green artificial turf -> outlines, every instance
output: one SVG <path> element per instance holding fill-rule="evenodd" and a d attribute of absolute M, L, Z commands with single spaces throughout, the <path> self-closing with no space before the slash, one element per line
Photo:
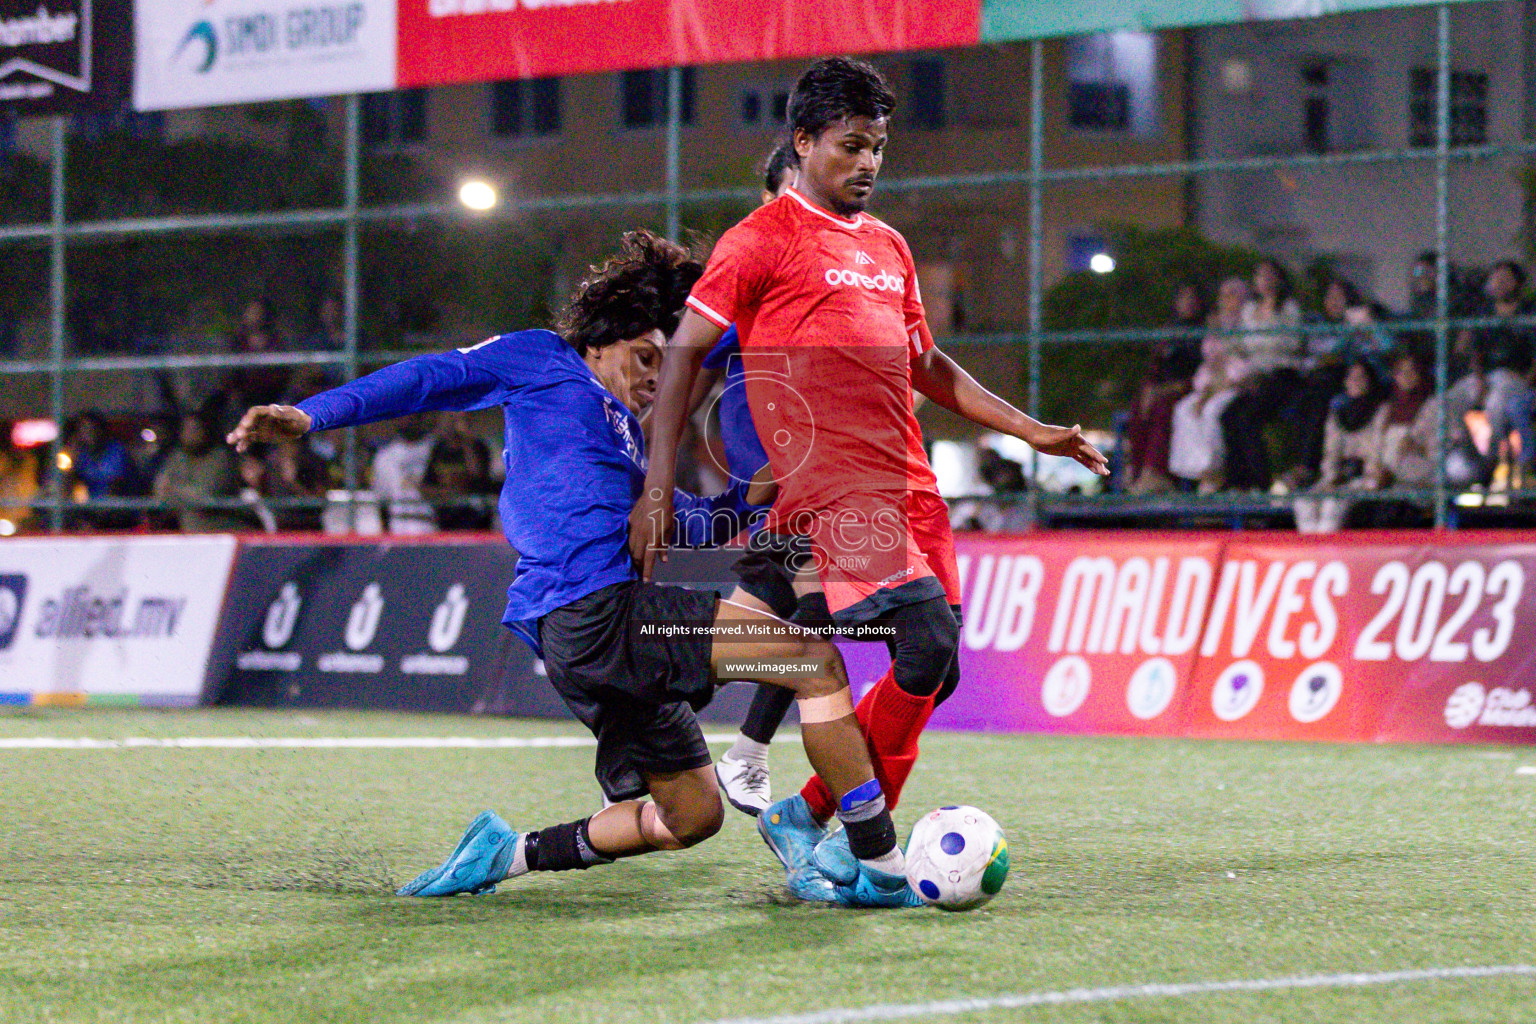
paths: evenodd
<path fill-rule="evenodd" d="M 745 817 L 731 811 L 721 836 L 691 851 L 505 884 L 494 897 L 402 900 L 391 889 L 446 855 L 473 814 L 491 806 L 517 826 L 553 825 L 597 809 L 590 749 L 426 750 L 198 749 L 0 750 L 0 1021 L 700 1022 L 847 1007 L 1114 986 L 1536 962 L 1532 820 L 1535 752 L 1510 749 L 1203 743 L 1161 740 L 931 734 L 897 817 L 902 828 L 939 803 L 971 802 L 993 813 L 1011 837 L 1012 874 L 1001 896 L 979 912 L 857 912 L 793 904 L 779 891 L 780 871 Z M 1520 976 L 1327 989 L 1154 997 L 976 1012 L 946 1020 L 1073 1022 L 1536 1022 L 1536 977 Z M 579 735 L 570 723 L 308 712 L 21 711 L 0 716 L 0 737 Z M 792 734 L 773 748 L 776 792 L 797 787 L 807 769 Z"/>

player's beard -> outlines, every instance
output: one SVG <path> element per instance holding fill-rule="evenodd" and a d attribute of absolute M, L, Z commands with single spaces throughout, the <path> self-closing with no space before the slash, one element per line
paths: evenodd
<path fill-rule="evenodd" d="M 846 181 L 836 195 L 836 212 L 844 217 L 863 212 L 873 194 L 874 178 L 859 178 Z M 867 184 L 868 188 L 860 194 L 853 186 L 861 183 Z"/>

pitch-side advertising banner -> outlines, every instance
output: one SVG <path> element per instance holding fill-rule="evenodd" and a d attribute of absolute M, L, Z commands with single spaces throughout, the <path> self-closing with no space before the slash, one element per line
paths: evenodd
<path fill-rule="evenodd" d="M 395 87 L 396 0 L 143 0 L 135 4 L 135 47 L 134 106 L 142 111 L 389 90 Z"/>
<path fill-rule="evenodd" d="M 1399 534 L 1361 542 L 1242 538 L 1230 542 L 1201 643 L 1201 660 L 1187 724 L 1188 735 L 1254 738 L 1487 742 L 1536 740 L 1535 651 L 1530 641 L 1536 622 L 1536 602 L 1526 585 L 1536 579 L 1536 543 L 1510 543 L 1508 534 L 1437 536 Z"/>
<path fill-rule="evenodd" d="M 846 0 L 837 4 L 810 0 L 764 3 L 749 0 L 399 0 L 399 84 L 404 87 L 455 82 L 726 62 L 797 58 L 836 53 L 861 53 L 975 45 L 979 38 L 980 7 L 976 0 Z"/>
<path fill-rule="evenodd" d="M 0 542 L 0 693 L 8 704 L 81 700 L 107 695 L 140 699 L 148 703 L 194 703 L 198 697 L 236 546 L 231 536 L 193 538 L 12 539 Z"/>
<path fill-rule="evenodd" d="M 480 538 L 443 539 L 411 543 L 253 542 L 242 545 L 208 673 L 207 702 L 268 706 L 354 707 L 470 713 L 502 683 L 503 664 L 512 645 L 522 646 L 501 624 L 515 556 L 503 541 Z"/>
<path fill-rule="evenodd" d="M 70 113 L 82 110 L 113 109 L 128 94 L 130 29 L 127 7 L 109 0 L 0 0 L 0 108 L 22 115 Z"/>
<path fill-rule="evenodd" d="M 982 730 L 1175 735 L 1245 739 L 1530 743 L 1536 740 L 1536 600 L 1526 583 L 1536 580 L 1536 542 L 1507 534 L 1344 534 L 1332 539 L 1276 535 L 1180 536 L 1151 534 L 1041 535 L 1034 537 L 959 536 L 956 542 L 965 583 L 960 688 L 932 719 L 940 727 Z M 890 664 L 879 645 L 849 644 L 843 646 L 855 687 L 868 686 Z"/>

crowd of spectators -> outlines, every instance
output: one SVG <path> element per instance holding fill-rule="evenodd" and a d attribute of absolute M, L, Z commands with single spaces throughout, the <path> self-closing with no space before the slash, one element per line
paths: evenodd
<path fill-rule="evenodd" d="M 1387 488 L 1421 490 L 1433 484 L 1438 459 L 1455 488 L 1536 487 L 1536 329 L 1525 269 L 1515 261 L 1498 262 L 1476 281 L 1450 270 L 1449 313 L 1484 322 L 1453 333 L 1445 409 L 1447 445 L 1441 452 L 1433 356 L 1438 256 L 1426 251 L 1410 268 L 1408 306 L 1395 314 L 1339 275 L 1316 284 L 1303 299 L 1282 262 L 1263 258 L 1247 276 L 1180 283 L 1167 324 L 1127 413 L 1120 487 L 1135 495 L 1232 492 L 1292 495 L 1299 528 L 1330 531 L 1348 522 L 1370 522 L 1383 503 L 1364 499 Z M 235 456 L 221 438 L 247 406 L 275 402 L 294 403 L 340 381 L 336 365 L 260 363 L 229 368 L 194 408 L 168 388 L 161 417 L 110 420 L 97 410 L 82 411 L 65 426 L 57 467 L 30 451 L 0 441 L 0 533 L 35 518 L 25 503 L 49 492 L 54 472 L 69 499 L 153 498 L 70 511 L 69 525 L 85 529 L 316 530 L 329 523 L 323 509 L 347 484 L 340 442 L 324 434 Z M 500 467 L 493 424 L 447 412 L 412 416 L 361 435 L 359 488 L 372 494 L 374 518 L 393 533 L 494 529 Z M 344 347 L 343 301 L 330 291 L 313 304 L 308 331 L 286 333 L 261 297 L 246 303 L 227 339 L 230 353 L 337 352 Z M 697 488 L 719 483 L 711 432 L 701 429 L 681 470 Z"/>
<path fill-rule="evenodd" d="M 108 416 L 94 408 L 78 413 L 63 426 L 56 462 L 47 443 L 13 444 L 8 422 L 0 440 L 0 536 L 45 525 L 47 517 L 28 504 L 48 497 L 56 483 L 69 505 L 65 515 L 67 528 L 84 530 L 283 531 L 320 530 L 327 522 L 360 523 L 370 516 L 326 517 L 326 509 L 349 502 L 342 438 L 321 434 L 284 444 L 260 445 L 238 455 L 223 440 L 245 409 L 256 404 L 297 402 L 341 381 L 337 365 L 263 363 L 231 367 L 206 383 L 204 394 L 187 396 L 162 377 L 160 412 Z M 390 533 L 494 529 L 500 473 L 498 424 L 457 413 L 423 414 L 358 432 L 356 497 Z M 310 331 L 285 333 L 266 299 L 254 298 L 243 306 L 226 342 L 229 353 L 338 352 L 345 345 L 341 296 L 328 291 L 314 305 Z"/>
<path fill-rule="evenodd" d="M 1165 339 L 1156 345 L 1149 371 L 1136 390 L 1126 421 L 1123 489 L 1134 494 L 1237 492 L 1298 495 L 1297 520 L 1301 529 L 1334 530 L 1347 520 L 1361 520 L 1362 492 L 1430 487 L 1439 458 L 1453 487 L 1536 487 L 1536 381 L 1533 377 L 1536 327 L 1519 321 L 1536 314 L 1536 304 L 1525 295 L 1526 271 L 1516 261 L 1497 262 L 1475 286 L 1454 273 L 1448 305 L 1452 317 L 1484 319 L 1485 324 L 1453 332 L 1446 407 L 1447 449 L 1439 451 L 1439 404 L 1433 390 L 1433 331 L 1424 324 L 1436 315 L 1437 256 L 1427 251 L 1411 267 L 1409 308 L 1395 315 L 1341 276 L 1323 282 L 1310 309 L 1300 301 L 1288 270 L 1277 260 L 1261 259 L 1249 277 L 1217 281 L 1211 303 L 1205 282 L 1186 282 L 1178 288 Z"/>

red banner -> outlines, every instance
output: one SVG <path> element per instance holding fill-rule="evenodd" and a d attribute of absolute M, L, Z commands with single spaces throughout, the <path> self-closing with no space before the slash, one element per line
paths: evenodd
<path fill-rule="evenodd" d="M 1320 538 L 1289 535 L 1052 534 L 1027 537 L 963 536 L 957 538 L 965 598 L 961 687 L 933 718 L 939 727 L 1004 731 L 1173 735 L 1216 738 L 1401 742 L 1536 742 L 1536 648 L 1530 643 L 1536 600 L 1525 585 L 1536 578 L 1536 542 L 1517 534 L 1372 534 Z M 889 662 L 872 644 L 846 646 L 852 681 L 867 685 Z"/>
<path fill-rule="evenodd" d="M 980 0 L 848 0 L 842 3 L 805 2 L 757 3 L 746 0 L 401 0 L 398 12 L 398 86 L 404 87 L 669 66 L 811 57 L 837 53 L 865 53 L 976 45 L 980 30 Z"/>

